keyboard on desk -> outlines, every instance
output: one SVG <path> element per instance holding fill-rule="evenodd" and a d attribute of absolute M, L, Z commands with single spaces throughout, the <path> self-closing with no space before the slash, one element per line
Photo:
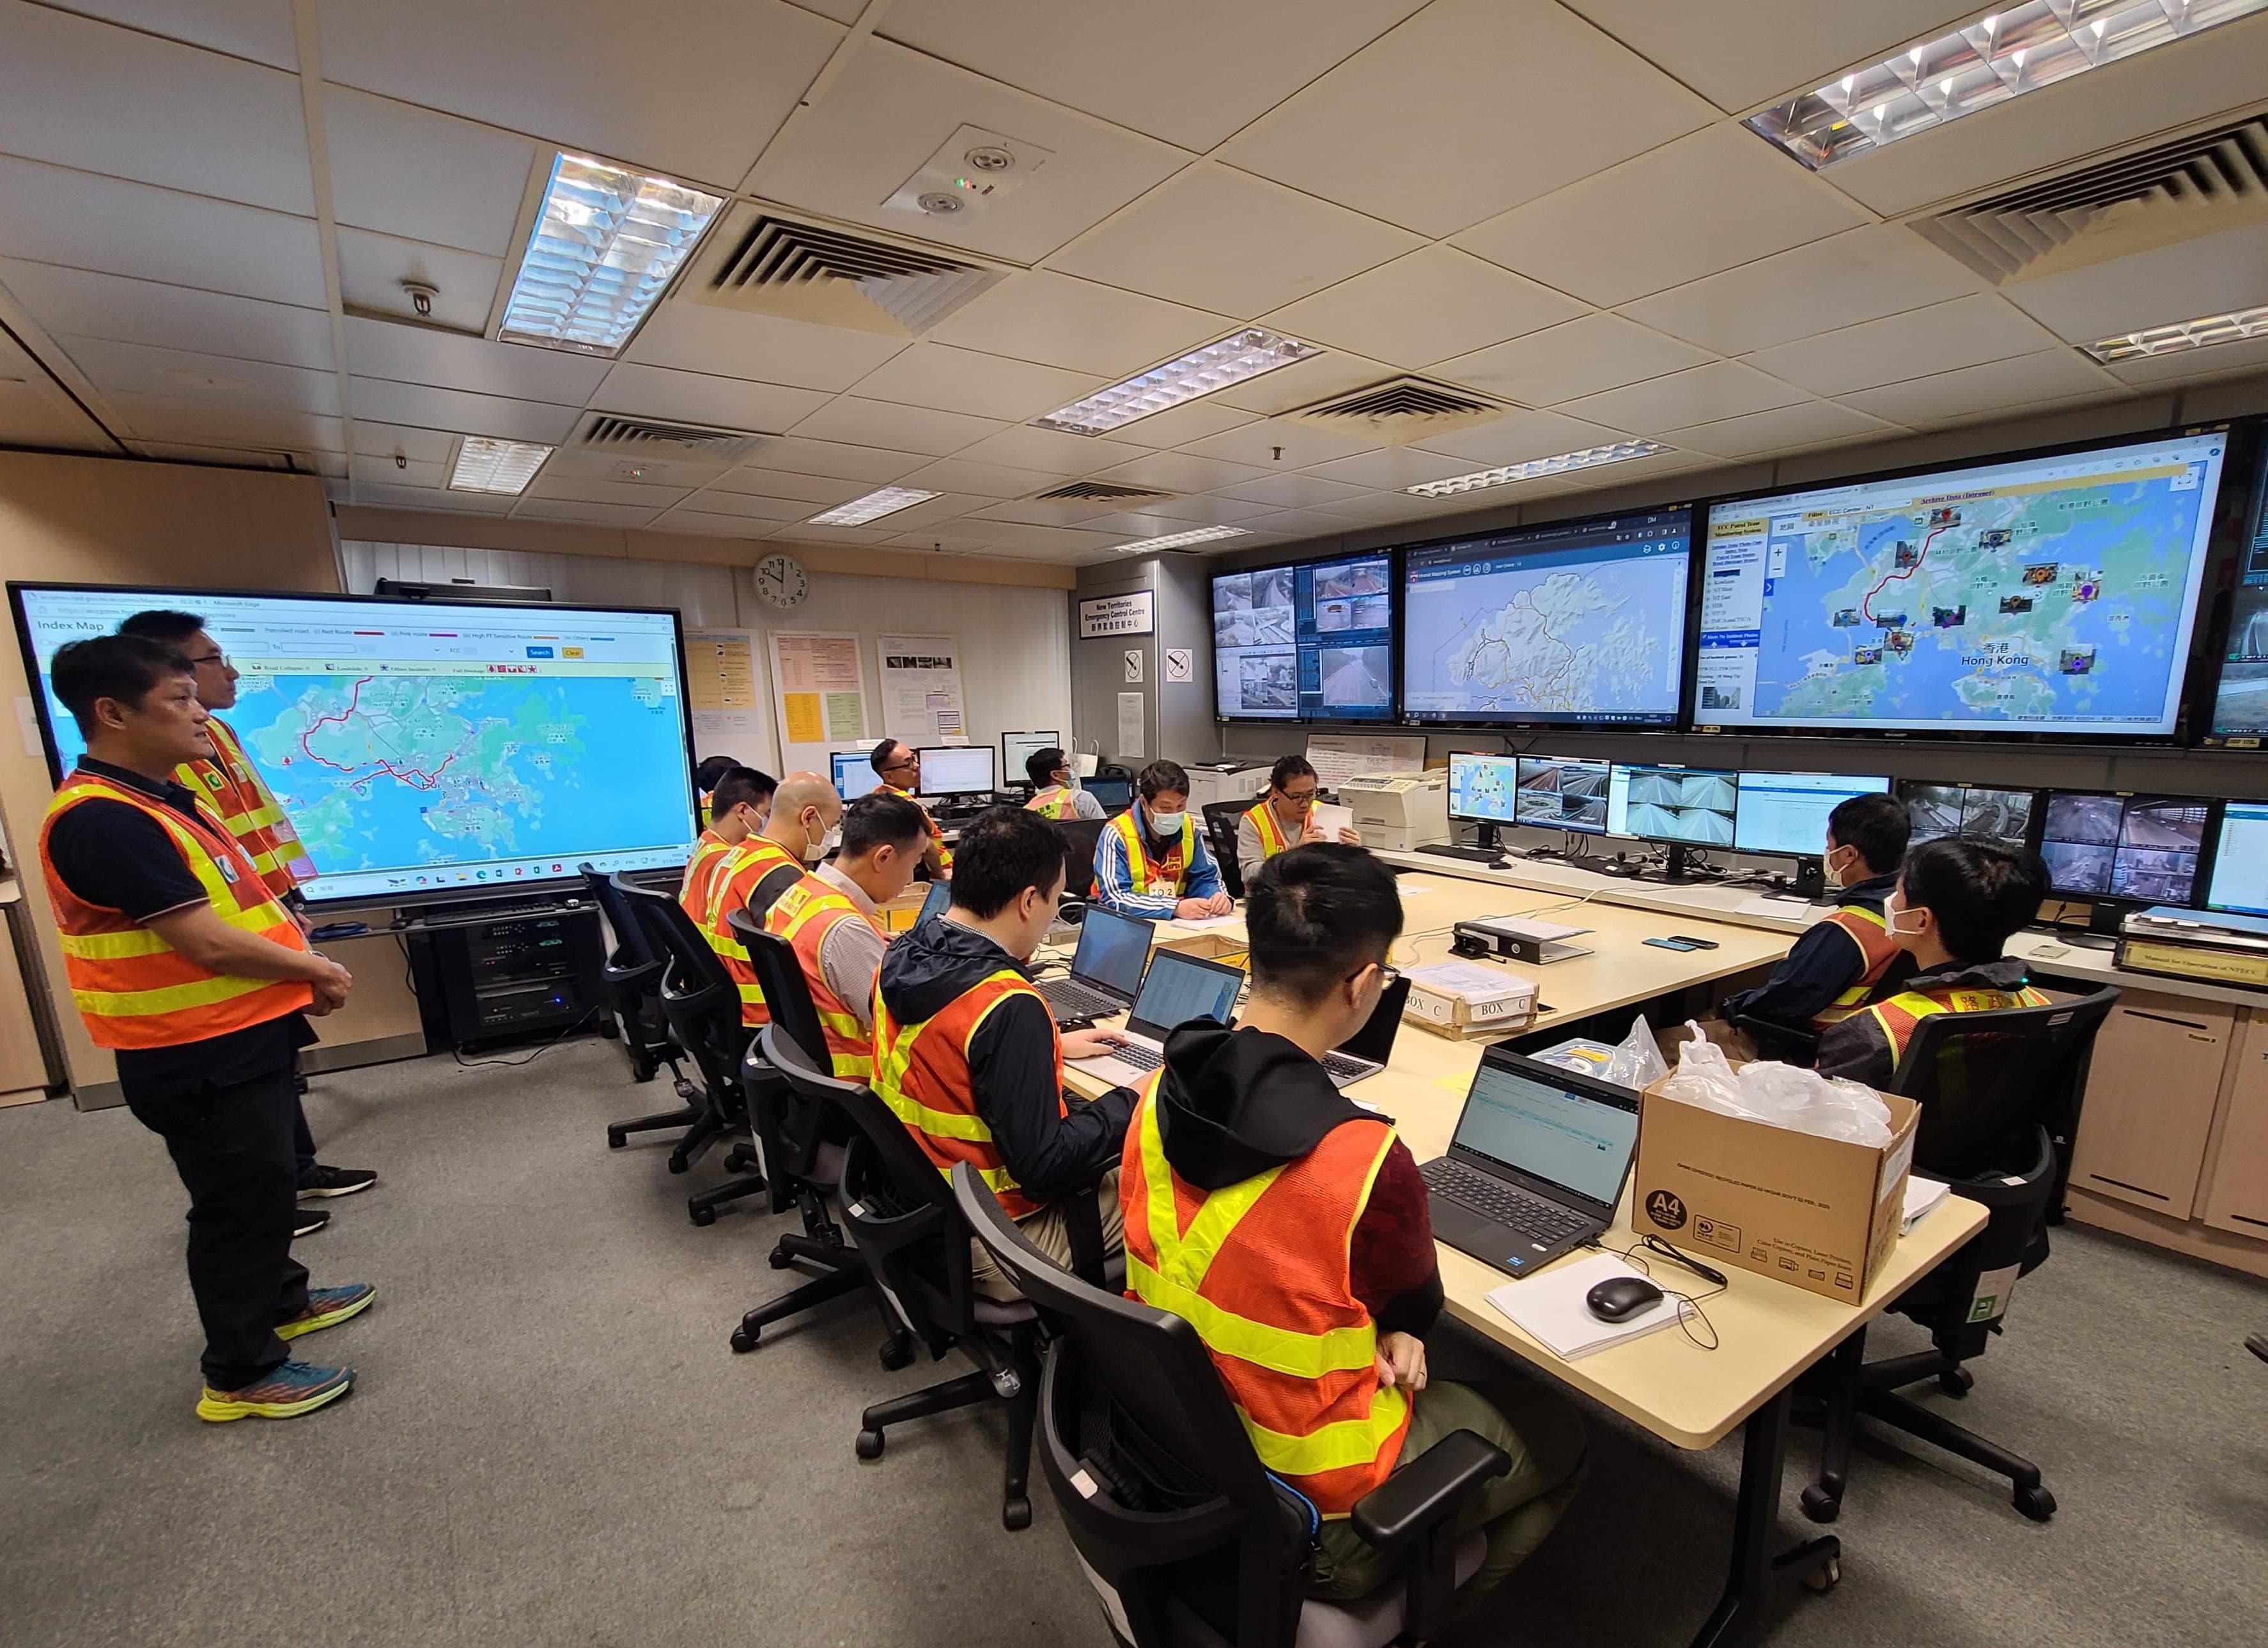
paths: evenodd
<path fill-rule="evenodd" d="M 1144 1044 L 1130 1043 L 1112 1048 L 1108 1056 L 1124 1064 L 1146 1071 L 1160 1070 L 1162 1063 L 1162 1051 Z"/>
<path fill-rule="evenodd" d="M 1375 1071 L 1378 1066 L 1368 1061 L 1359 1060 L 1336 1051 L 1326 1051 L 1321 1061 L 1328 1075 L 1340 1082 L 1351 1081 Z"/>
<path fill-rule="evenodd" d="M 1035 986 L 1058 1019 L 1109 1017 L 1125 1011 L 1128 1004 L 1075 980 L 1065 978 L 1042 981 Z"/>
<path fill-rule="evenodd" d="M 1430 1189 L 1478 1215 L 1527 1234 L 1557 1240 L 1591 1222 L 1581 1214 L 1445 1156 L 1425 1163 L 1420 1170 Z"/>
<path fill-rule="evenodd" d="M 1503 856 L 1502 850 L 1438 844 L 1421 847 L 1416 850 L 1423 853 L 1494 866 L 1498 864 Z"/>

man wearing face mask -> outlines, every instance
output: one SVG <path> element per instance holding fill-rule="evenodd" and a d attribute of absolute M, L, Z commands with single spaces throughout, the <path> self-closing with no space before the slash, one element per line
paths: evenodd
<path fill-rule="evenodd" d="M 763 832 L 777 821 L 777 799 L 787 791 L 753 769 L 737 769 L 718 779 L 712 804 L 713 829 L 739 831 L 739 836 L 709 870 L 707 882 L 697 906 L 687 899 L 692 889 L 690 874 L 681 899 L 739 990 L 742 1024 L 754 1029 L 769 1022 L 769 1016 L 754 969 L 728 919 L 731 909 L 749 907 L 760 920 L 765 906 L 755 902 L 759 887 L 770 881 L 783 888 L 801 873 L 801 864 Z M 796 774 L 790 780 L 811 777 L 809 774 Z"/>
<path fill-rule="evenodd" d="M 838 856 L 799 878 L 771 903 L 764 920 L 766 931 L 790 942 L 808 985 L 837 1078 L 871 1083 L 873 1074 L 872 1037 L 873 987 L 888 944 L 888 935 L 880 923 L 878 907 L 902 894 L 911 883 L 928 839 L 925 820 L 915 804 L 884 792 L 862 796 L 843 811 Z"/>
<path fill-rule="evenodd" d="M 1025 807 L 1051 820 L 1101 820 L 1107 816 L 1105 810 L 1094 796 L 1081 788 L 1071 767 L 1067 753 L 1058 747 L 1036 751 L 1027 761 L 1027 774 L 1035 791 Z"/>
<path fill-rule="evenodd" d="M 1179 763 L 1161 759 L 1145 767 L 1138 776 L 1138 804 L 1116 819 L 1097 836 L 1094 864 L 1094 901 L 1115 913 L 1147 920 L 1196 919 L 1228 915 L 1233 907 L 1204 838 L 1188 812 L 1189 777 Z"/>
<path fill-rule="evenodd" d="M 772 779 L 756 769 L 735 765 L 712 776 L 708 790 L 710 822 L 701 834 L 685 867 L 679 896 L 681 904 L 697 923 L 704 919 L 718 872 L 733 854 L 762 829 L 770 813 L 776 785 Z"/>
<path fill-rule="evenodd" d="M 841 796 L 828 778 L 809 770 L 789 775 L 781 784 L 762 836 L 776 855 L 761 876 L 752 883 L 745 904 L 753 917 L 762 922 L 779 896 L 837 847 L 844 809 Z"/>

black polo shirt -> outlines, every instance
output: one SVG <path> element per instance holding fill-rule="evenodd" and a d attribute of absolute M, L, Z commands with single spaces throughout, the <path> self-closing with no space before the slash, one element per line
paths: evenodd
<path fill-rule="evenodd" d="M 136 923 L 207 901 L 207 894 L 162 828 L 144 813 L 123 802 L 98 798 L 79 803 L 59 818 L 47 838 L 47 857 L 66 888 L 87 903 L 119 910 Z M 294 1012 L 270 1021 L 208 1039 L 165 1048 L 114 1050 L 122 1088 L 132 1098 L 164 1099 L 248 1081 L 291 1065 L 298 1048 L 318 1039 L 304 1015 Z M 147 795 L 205 830 L 210 820 L 198 813 L 193 792 L 173 780 L 157 781 L 111 763 L 84 756 L 79 769 Z"/>

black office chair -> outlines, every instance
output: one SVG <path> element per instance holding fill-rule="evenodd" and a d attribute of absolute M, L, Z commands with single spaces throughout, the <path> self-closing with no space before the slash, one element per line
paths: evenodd
<path fill-rule="evenodd" d="M 1780 1061 L 1808 1070 L 1815 1064 L 1820 1038 L 1818 1032 L 1789 1026 L 1764 1018 L 1728 1011 L 1723 1015 L 1727 1025 L 1744 1033 L 1756 1048 L 1759 1059 Z"/>
<path fill-rule="evenodd" d="M 1862 1413 L 2009 1479 L 2015 1508 L 2035 1521 L 2049 1520 L 2057 1506 L 2036 1465 L 1898 1393 L 1931 1378 L 1948 1396 L 1964 1396 L 1975 1381 L 1964 1363 L 1981 1355 L 2001 1324 L 2015 1280 L 2043 1263 L 2048 1254 L 2047 1218 L 2058 1174 L 2052 1127 L 2075 1110 L 2086 1081 L 2094 1038 L 2120 993 L 2106 988 L 2087 997 L 2038 1006 L 1926 1017 L 1915 1028 L 1889 1088 L 1921 1104 L 1913 1166 L 1989 1210 L 1985 1228 L 1903 1294 L 1889 1308 L 1930 1330 L 1932 1350 L 1865 1363 L 1863 1329 L 1843 1343 L 1823 1365 L 1826 1402 L 1820 1475 L 1801 1495 L 1806 1515 L 1823 1523 L 1837 1516 L 1849 1471 L 1858 1416 Z"/>
<path fill-rule="evenodd" d="M 1233 898 L 1241 901 L 1247 895 L 1238 856 L 1238 835 L 1241 819 L 1252 808 L 1252 800 L 1206 803 L 1201 810 L 1211 850 L 1219 866 L 1223 884 Z"/>
<path fill-rule="evenodd" d="M 1109 820 L 1071 819 L 1054 821 L 1065 843 L 1066 864 L 1065 896 L 1084 901 L 1092 898 L 1096 844 Z"/>
<path fill-rule="evenodd" d="M 662 1065 L 670 1068 L 676 1093 L 687 1102 L 680 1108 L 608 1125 L 608 1147 L 622 1149 L 631 1134 L 689 1126 L 697 1117 L 697 1092 L 685 1077 L 680 1061 L 682 1056 L 659 1010 L 659 986 L 664 967 L 647 942 L 641 924 L 607 877 L 586 863 L 579 867 L 590 895 L 599 906 L 615 938 L 615 948 L 608 954 L 602 975 L 624 1048 L 631 1060 L 634 1080 L 649 1082 Z"/>
<path fill-rule="evenodd" d="M 1403 1583 L 1346 1603 L 1308 1599 L 1303 1583 L 1314 1534 L 1311 1506 L 1280 1489 L 1262 1467 L 1201 1341 L 1186 1320 L 1092 1285 L 1054 1265 L 1027 1242 L 965 1164 L 954 1170 L 953 1189 L 962 1217 L 1039 1313 L 1050 1335 L 1038 1400 L 1041 1462 L 1074 1545 L 1119 1641 L 1141 1648 L 1289 1648 L 1297 1642 L 1363 1648 L 1440 1637 L 1449 1622 L 1455 1585 L 1476 1571 L 1486 1544 L 1480 1532 L 1456 1538 L 1454 1513 L 1475 1490 L 1511 1468 L 1504 1451 L 1469 1430 L 1452 1433 L 1356 1505 L 1353 1529 L 1377 1549 L 1401 1553 Z"/>
<path fill-rule="evenodd" d="M 848 1294 L 867 1292 L 880 1314 L 887 1337 L 879 1355 L 885 1369 L 902 1369 L 913 1360 L 913 1339 L 873 1279 L 860 1250 L 848 1243 L 828 1205 L 838 1196 L 848 1127 L 823 1098 L 807 1097 L 781 1073 L 768 1051 L 772 1039 L 786 1036 L 813 1069 L 832 1071 L 822 1031 L 802 969 L 789 943 L 762 931 L 744 909 L 729 913 L 728 921 L 747 950 L 770 1013 L 770 1022 L 749 1045 L 740 1070 L 750 1120 L 762 1151 L 772 1212 L 799 1211 L 803 1232 L 782 1233 L 769 1257 L 773 1269 L 784 1270 L 799 1261 L 821 1271 L 820 1276 L 747 1312 L 729 1340 L 735 1353 L 754 1350 L 765 1328 Z"/>
<path fill-rule="evenodd" d="M 855 1448 L 861 1460 L 880 1459 L 890 1425 L 997 1399 L 1007 1403 L 1009 1434 L 1004 1470 L 1003 1524 L 1012 1532 L 1029 1527 L 1028 1467 L 1039 1375 L 1037 1325 L 1033 1307 L 1024 1300 L 999 1302 L 976 1291 L 973 1285 L 969 1229 L 943 1175 L 871 1087 L 824 1075 L 790 1036 L 769 1034 L 763 1041 L 768 1059 L 806 1100 L 827 1103 L 846 1120 L 852 1132 L 842 1167 L 841 1194 L 851 1234 L 898 1312 L 938 1361 L 956 1346 L 976 1365 L 975 1372 L 866 1408 Z"/>
<path fill-rule="evenodd" d="M 637 886 L 617 874 L 611 886 L 625 901 L 653 951 L 664 960 L 658 999 L 675 1040 L 692 1058 L 703 1081 L 696 1116 L 669 1154 L 669 1172 L 681 1174 L 720 1138 L 732 1141 L 723 1165 L 738 1178 L 687 1197 L 688 1213 L 696 1225 L 713 1225 L 718 1207 L 763 1191 L 766 1181 L 758 1171 L 740 1083 L 740 1063 L 749 1036 L 741 1022 L 739 990 L 706 939 L 674 896 L 664 891 Z"/>

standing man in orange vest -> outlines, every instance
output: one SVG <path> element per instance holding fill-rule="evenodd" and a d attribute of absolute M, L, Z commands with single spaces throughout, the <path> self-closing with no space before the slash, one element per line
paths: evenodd
<path fill-rule="evenodd" d="M 1450 1432 L 1469 1429 L 1506 1451 L 1512 1468 L 1481 1489 L 1459 1512 L 1456 1532 L 1484 1531 L 1487 1555 L 1459 1595 L 1465 1613 L 1543 1541 L 1572 1497 L 1583 1455 L 1582 1427 L 1571 1409 L 1539 1392 L 1524 1401 L 1518 1429 L 1490 1399 L 1462 1385 L 1429 1383 L 1424 1340 L 1443 1302 L 1424 1178 L 1390 1122 L 1351 1101 L 1334 1086 L 1319 1060 L 1366 1022 L 1388 982 L 1388 954 L 1403 921 L 1393 874 L 1369 854 L 1338 843 L 1299 846 L 1267 861 L 1247 894 L 1252 992 L 1237 1027 L 1192 1022 L 1168 1035 L 1164 1066 L 1134 1110 L 1121 1172 L 1129 1296 L 1187 1319 L 1206 1346 L 1263 1467 L 1309 1500 L 1322 1518 L 1311 1593 L 1334 1600 L 1362 1597 L 1393 1577 L 1395 1558 L 1366 1544 L 1347 1519 L 1355 1503 Z"/>
<path fill-rule="evenodd" d="M 921 769 L 918 751 L 897 739 L 884 737 L 870 754 L 870 763 L 889 791 L 918 806 L 915 798 L 920 786 Z M 942 831 L 924 808 L 932 842 L 924 860 L 933 879 L 949 879 L 954 871 L 954 853 L 943 841 Z"/>
<path fill-rule="evenodd" d="M 795 821 L 815 784 L 834 798 L 832 785 L 812 773 L 792 774 L 766 797 L 770 808 L 761 832 L 747 835 L 722 856 L 711 872 L 707 892 L 699 910 L 687 908 L 739 991 L 743 1026 L 755 1029 L 769 1022 L 769 1014 L 751 962 L 728 922 L 731 910 L 744 909 L 761 923 L 774 898 L 801 877 L 804 868 L 802 833 Z M 718 780 L 718 797 L 749 794 L 755 781 L 769 787 L 770 781 L 753 769 L 740 769 Z M 792 810 L 783 818 L 783 805 Z"/>
<path fill-rule="evenodd" d="M 1080 788 L 1071 767 L 1067 753 L 1058 747 L 1035 751 L 1027 761 L 1027 775 L 1034 788 L 1034 796 L 1024 804 L 1027 809 L 1057 821 L 1075 819 L 1100 820 L 1108 815 L 1097 798 Z"/>
<path fill-rule="evenodd" d="M 1274 763 L 1268 791 L 1239 820 L 1237 841 L 1239 867 L 1242 879 L 1248 886 L 1266 860 L 1292 846 L 1326 840 L 1312 817 L 1319 790 L 1319 778 L 1312 764 L 1300 755 L 1285 755 Z M 1360 835 L 1351 828 L 1341 828 L 1335 837 L 1343 845 L 1361 846 Z"/>
<path fill-rule="evenodd" d="M 136 1119 L 164 1139 L 189 1196 L 188 1269 L 206 1339 L 201 1418 L 294 1417 L 346 1394 L 352 1370 L 291 1361 L 284 1342 L 358 1314 L 375 1295 L 369 1284 L 309 1290 L 306 1271 L 289 1257 L 296 1209 L 293 1066 L 298 1048 L 315 1039 L 305 1019 L 342 1005 L 352 982 L 346 970 L 314 952 L 211 808 L 175 778 L 180 766 L 215 756 L 193 666 L 174 649 L 122 635 L 70 643 L 53 657 L 51 683 L 85 736 L 87 752 L 51 802 L 38 846 L 74 1002 L 94 1043 L 114 1051 L 121 1092 Z"/>
<path fill-rule="evenodd" d="M 764 828 L 773 806 L 777 785 L 768 775 L 749 767 L 732 766 L 712 776 L 708 791 L 708 824 L 703 830 L 686 864 L 678 901 L 696 923 L 703 921 L 718 872 L 736 850 Z"/>
<path fill-rule="evenodd" d="M 1134 1095 L 1117 1088 L 1075 1112 L 1065 1106 L 1063 1061 L 1095 1056 L 1125 1040 L 1115 1032 L 1088 1030 L 1064 1035 L 1023 968 L 1054 922 L 1066 878 L 1064 839 L 1049 821 L 1022 809 L 1001 805 L 981 813 L 963 834 L 949 909 L 890 944 L 877 979 L 873 1018 L 874 1088 L 943 1173 L 968 1160 L 1039 1249 L 1067 1267 L 1072 1253 L 1066 1198 L 1095 1188 L 1105 1250 L 1116 1251 L 1120 1238 L 1115 1171 Z M 1013 1290 L 978 1244 L 972 1244 L 977 1285 L 992 1297 L 1013 1298 Z"/>
<path fill-rule="evenodd" d="M 285 905 L 304 930 L 306 925 L 296 888 L 317 872 L 288 815 L 218 712 L 235 707 L 239 674 L 198 615 L 167 609 L 135 614 L 120 626 L 120 634 L 136 636 L 178 650 L 195 670 L 200 703 L 208 713 L 206 730 L 214 750 L 210 756 L 184 762 L 176 776 L 180 783 L 201 797 L 218 815 L 272 894 Z M 295 1080 L 295 1146 L 300 1199 L 328 1199 L 357 1193 L 376 1184 L 376 1172 L 321 1165 L 298 1094 L 306 1084 Z M 329 1223 L 327 1213 L 304 1209 L 298 1216 L 296 1234 L 306 1235 Z"/>
<path fill-rule="evenodd" d="M 902 894 L 911 883 L 929 836 L 919 807 L 898 797 L 873 792 L 855 800 L 843 813 L 840 849 L 834 861 L 814 867 L 777 897 L 764 918 L 765 930 L 791 944 L 816 1008 L 837 1078 L 871 1083 L 873 1074 L 872 1034 L 874 985 L 889 940 L 878 908 Z"/>

